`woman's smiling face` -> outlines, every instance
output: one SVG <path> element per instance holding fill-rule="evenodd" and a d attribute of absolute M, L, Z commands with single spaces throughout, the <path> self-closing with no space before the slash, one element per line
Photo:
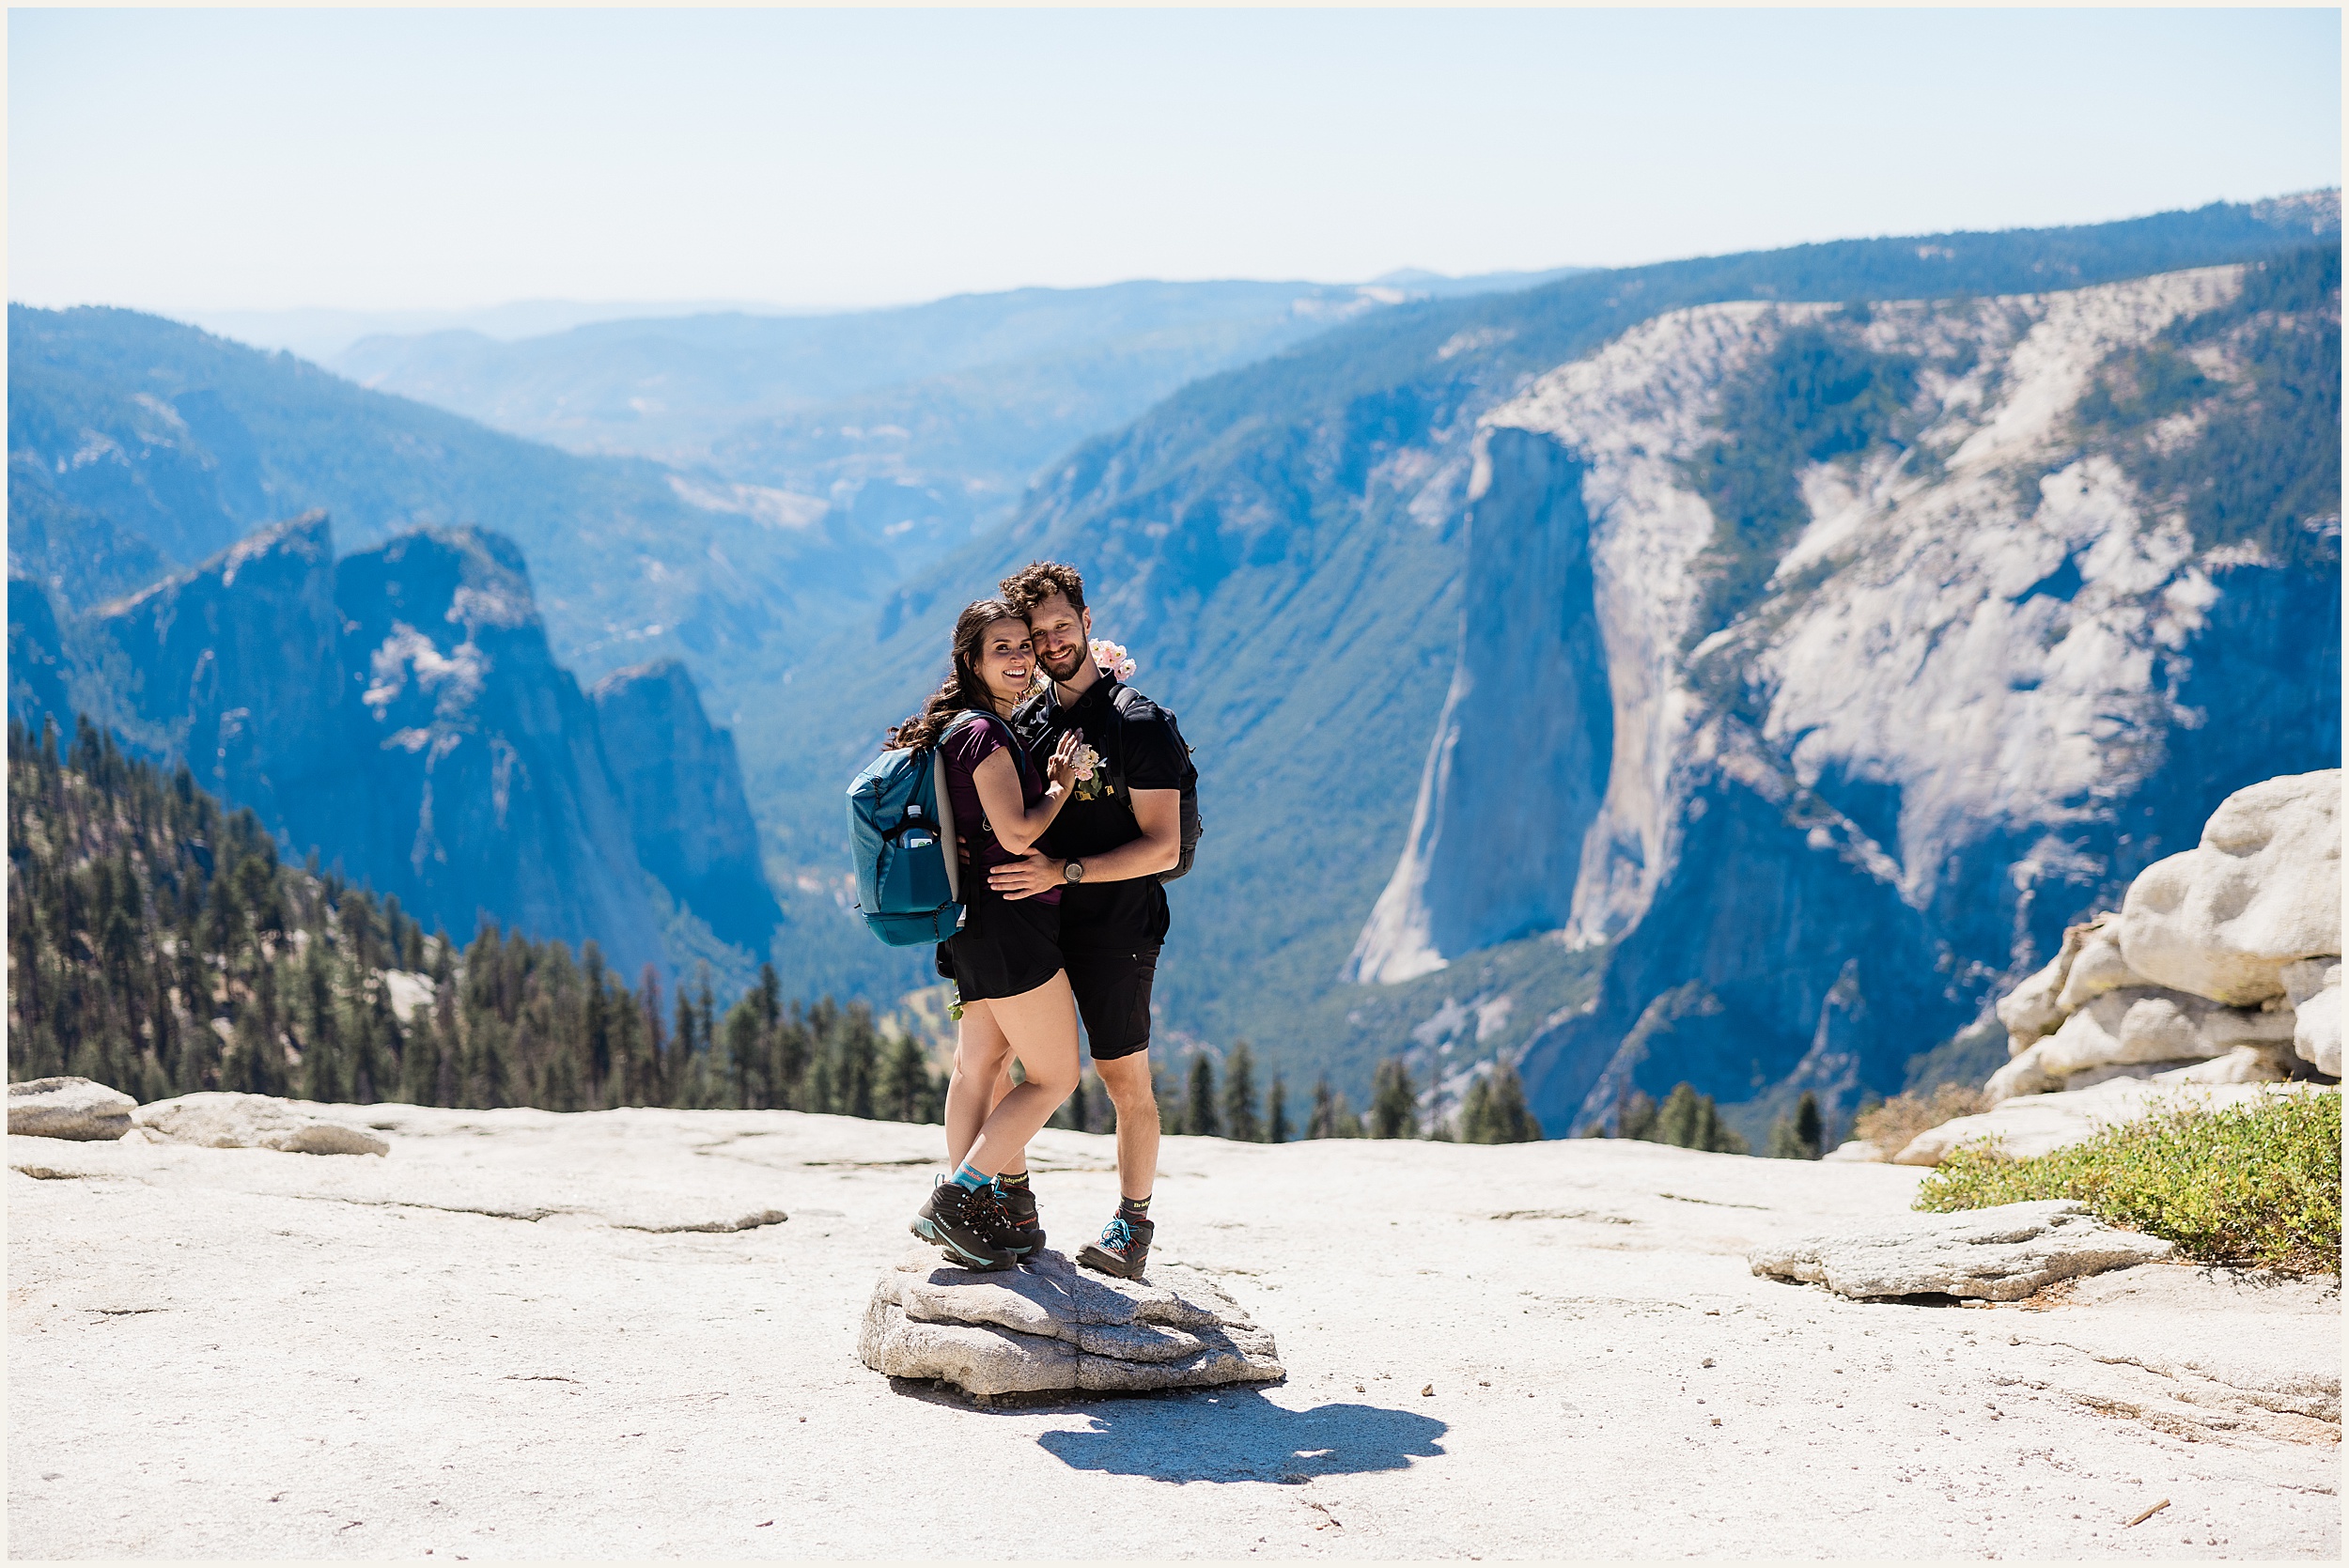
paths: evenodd
<path fill-rule="evenodd" d="M 1025 619 L 1008 618 L 991 622 L 982 635 L 975 665 L 980 677 L 999 706 L 1016 705 L 1026 695 L 1034 678 L 1035 665 L 1032 634 Z"/>

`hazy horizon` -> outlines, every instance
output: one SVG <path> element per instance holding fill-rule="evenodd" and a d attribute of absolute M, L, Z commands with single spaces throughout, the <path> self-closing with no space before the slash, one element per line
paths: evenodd
<path fill-rule="evenodd" d="M 10 13 L 10 298 L 36 304 L 106 303 L 174 315 L 275 310 L 485 311 L 484 302 L 771 302 L 774 308 L 832 313 L 1028 287 L 1072 288 L 1138 278 L 1365 280 L 1406 267 L 1455 276 L 1641 262 L 1879 235 L 2083 224 L 2340 184 L 2340 17 L 2338 11 L 1507 11 L 1101 12 L 23 10 Z"/>

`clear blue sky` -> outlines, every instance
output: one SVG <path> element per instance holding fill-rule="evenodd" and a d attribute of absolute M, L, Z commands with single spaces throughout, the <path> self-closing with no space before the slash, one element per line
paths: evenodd
<path fill-rule="evenodd" d="M 451 307 L 519 299 L 761 300 L 803 306 L 874 303 L 1031 284 L 1082 285 L 1141 276 L 1363 278 L 1406 264 L 1455 272 L 1648 260 L 1849 236 L 2091 221 L 2340 183 L 2341 21 L 2338 10 L 1862 11 L 17 11 L 9 14 L 8 297 L 50 305 L 95 301 L 155 308 Z"/>

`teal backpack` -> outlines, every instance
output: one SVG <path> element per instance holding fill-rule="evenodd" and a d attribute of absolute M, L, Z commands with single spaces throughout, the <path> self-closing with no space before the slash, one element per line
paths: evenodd
<path fill-rule="evenodd" d="M 953 814 L 945 786 L 942 754 L 934 747 L 884 751 L 858 775 L 848 789 L 848 825 L 857 887 L 857 908 L 870 929 L 886 944 L 903 947 L 942 942 L 960 928 L 966 908 L 959 896 L 960 869 Z M 943 734 L 988 716 L 974 711 L 957 720 Z M 1028 764 L 1016 739 L 1009 748 L 1023 773 Z"/>

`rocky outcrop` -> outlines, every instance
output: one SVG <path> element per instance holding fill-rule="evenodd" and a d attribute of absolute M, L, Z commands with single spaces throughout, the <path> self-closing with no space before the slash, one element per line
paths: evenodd
<path fill-rule="evenodd" d="M 342 619 L 334 598 L 334 537 L 324 514 L 313 513 L 259 531 L 194 567 L 92 612 L 77 623 L 86 675 L 72 683 L 75 696 L 136 752 L 188 764 L 197 783 L 233 804 L 250 806 L 267 822 L 284 825 L 299 844 L 339 847 L 333 773 L 347 766 L 345 675 L 338 646 Z"/>
<path fill-rule="evenodd" d="M 474 529 L 415 533 L 346 558 L 335 568 L 335 600 L 343 620 L 340 649 L 355 699 L 346 706 L 347 768 L 334 793 L 345 804 L 339 839 L 346 860 L 421 919 L 466 935 L 485 908 L 539 938 L 597 941 L 624 974 L 661 957 L 660 942 L 629 822 L 592 706 L 549 648 L 520 551 L 507 540 Z"/>
<path fill-rule="evenodd" d="M 1118 1392 L 1279 1381 L 1284 1374 L 1272 1339 L 1209 1279 L 1178 1265 L 1159 1265 L 1148 1282 L 1119 1280 L 1081 1270 L 1058 1251 L 1046 1250 L 1035 1264 L 1002 1272 L 975 1272 L 941 1263 L 934 1249 L 912 1250 L 878 1281 L 864 1316 L 858 1351 L 865 1365 L 892 1376 L 937 1380 L 977 1397 L 1057 1390 Z"/>
<path fill-rule="evenodd" d="M 1998 1002 L 2013 1058 L 1985 1086 L 1993 1100 L 2082 1088 L 2107 1078 L 2174 1076 L 2195 1082 L 2278 1081 L 2310 1070 L 2339 1077 L 2338 947 L 2341 946 L 2339 802 L 2341 774 L 2331 770 L 2269 780 L 2230 795 L 2209 820 L 2198 847 L 2149 866 L 2128 888 L 2123 909 L 2068 928 L 2055 959 Z"/>
<path fill-rule="evenodd" d="M 242 1093 L 200 1092 L 139 1107 L 130 1119 L 150 1141 L 218 1148 L 247 1148 L 316 1155 L 387 1155 L 389 1143 L 366 1130 L 312 1115 L 281 1098 Z"/>
<path fill-rule="evenodd" d="M 188 766 L 201 784 L 280 831 L 297 855 L 308 850 L 463 940 L 485 916 L 541 939 L 598 942 L 622 973 L 664 957 L 659 918 L 638 842 L 651 846 L 672 906 L 682 905 L 761 955 L 775 925 L 730 738 L 710 727 L 681 670 L 673 667 L 617 684 L 610 706 L 625 749 L 606 742 L 602 713 L 552 655 L 520 551 L 501 536 L 472 529 L 414 532 L 336 562 L 329 520 L 315 514 L 261 531 L 194 568 L 59 626 L 39 585 L 19 579 L 11 586 L 11 711 L 34 722 L 52 716 L 70 736 L 76 708 L 115 729 L 132 752 Z"/>
<path fill-rule="evenodd" d="M 782 913 L 760 865 L 758 832 L 747 803 L 733 735 L 710 723 L 693 678 L 680 661 L 665 660 L 615 672 L 589 691 L 640 862 L 679 904 L 692 909 L 722 940 L 758 955 L 767 953 Z"/>
<path fill-rule="evenodd" d="M 1841 1296 L 1865 1299 L 1933 1295 L 1993 1301 L 2017 1301 L 2061 1281 L 2165 1260 L 2174 1251 L 2174 1243 L 2104 1225 L 2085 1205 L 2061 1199 L 2010 1204 L 1947 1215 L 1924 1215 L 1757 1250 L 1748 1258 L 1754 1275 L 1824 1285 Z"/>
<path fill-rule="evenodd" d="M 2117 1076 L 2077 1090 L 2020 1094 L 2003 1100 L 1985 1112 L 1953 1119 L 1923 1131 L 1890 1157 L 1893 1163 L 1927 1167 L 1939 1165 L 1952 1150 L 1968 1143 L 1991 1142 L 2010 1157 L 2028 1158 L 2081 1142 L 2102 1131 L 2174 1108 L 2215 1111 L 2256 1101 L 2263 1096 L 2321 1092 L 2323 1086 L 2312 1082 L 2232 1081 L 2203 1067 L 2173 1069 L 2150 1078 Z"/>
<path fill-rule="evenodd" d="M 51 1077 L 10 1083 L 8 1091 L 8 1134 L 92 1141 L 118 1140 L 130 1130 L 136 1101 L 130 1095 L 79 1077 Z"/>

